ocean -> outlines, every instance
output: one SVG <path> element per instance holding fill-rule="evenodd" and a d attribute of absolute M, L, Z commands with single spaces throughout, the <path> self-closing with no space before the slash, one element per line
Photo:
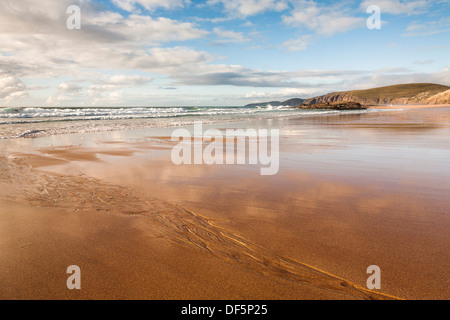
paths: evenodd
<path fill-rule="evenodd" d="M 280 106 L 266 106 L 262 107 L 48 107 L 0 108 L 0 139 L 30 138 L 49 135 L 125 130 L 149 127 L 164 127 L 190 125 L 197 121 L 205 123 L 215 123 L 295 116 L 301 116 L 338 113 L 343 111 L 321 110 L 301 110 L 290 107 Z"/>

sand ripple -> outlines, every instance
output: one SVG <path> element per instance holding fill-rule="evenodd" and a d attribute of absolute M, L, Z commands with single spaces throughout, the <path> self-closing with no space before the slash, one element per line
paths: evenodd
<path fill-rule="evenodd" d="M 0 158 L 1 181 L 16 186 L 17 190 L 10 190 L 2 196 L 10 201 L 33 206 L 69 208 L 76 212 L 81 210 L 86 211 L 103 211 L 107 214 L 138 215 L 156 221 L 160 224 L 161 234 L 169 239 L 176 245 L 189 246 L 197 248 L 227 262 L 264 275 L 268 277 L 277 277 L 297 283 L 343 294 L 350 298 L 367 299 L 397 299 L 395 297 L 368 290 L 346 280 L 287 257 L 282 257 L 232 232 L 219 226 L 217 222 L 176 205 L 155 199 L 128 188 L 110 184 L 85 176 L 77 176 L 61 175 L 34 170 L 27 165 L 26 158 L 22 157 Z"/>

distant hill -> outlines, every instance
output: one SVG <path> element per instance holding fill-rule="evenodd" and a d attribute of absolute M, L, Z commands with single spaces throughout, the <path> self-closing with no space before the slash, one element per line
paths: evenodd
<path fill-rule="evenodd" d="M 273 106 L 280 106 L 282 102 L 278 101 L 272 101 L 270 102 L 265 102 L 249 104 L 244 106 L 245 107 L 266 107 L 270 105 Z"/>
<path fill-rule="evenodd" d="M 283 102 L 279 101 L 264 102 L 258 103 L 254 103 L 246 105 L 244 106 L 247 107 L 266 107 L 270 105 L 273 106 L 286 106 L 295 107 L 301 104 L 306 100 L 304 99 L 299 98 L 295 98 L 293 99 L 287 100 Z"/>
<path fill-rule="evenodd" d="M 282 104 L 280 105 L 284 106 L 295 107 L 300 105 L 304 103 L 305 99 L 297 98 L 295 98 L 282 102 Z"/>
<path fill-rule="evenodd" d="M 364 90 L 356 90 L 330 93 L 325 95 L 307 99 L 294 98 L 283 102 L 276 101 L 250 104 L 245 107 L 267 106 L 269 105 L 276 106 L 287 106 L 296 107 L 301 105 L 330 104 L 348 102 L 352 102 L 359 103 L 365 106 L 376 105 L 395 104 L 399 105 L 404 104 L 450 104 L 450 87 L 444 85 L 428 83 L 415 83 L 411 84 L 405 84 L 388 86 Z"/>
<path fill-rule="evenodd" d="M 360 104 L 361 103 L 355 102 L 334 102 L 330 103 L 328 102 L 326 103 L 308 104 L 303 104 L 296 107 L 296 108 L 303 109 L 320 109 L 339 110 L 360 110 L 367 109 L 367 107 Z"/>
<path fill-rule="evenodd" d="M 450 103 L 449 94 L 445 95 L 444 92 L 450 90 L 450 87 L 438 84 L 422 83 L 416 83 L 412 84 L 405 84 L 382 87 L 365 90 L 357 90 L 332 93 L 317 97 L 305 100 L 304 103 L 308 105 L 320 103 L 345 102 L 358 102 L 364 105 L 402 104 L 446 104 Z"/>

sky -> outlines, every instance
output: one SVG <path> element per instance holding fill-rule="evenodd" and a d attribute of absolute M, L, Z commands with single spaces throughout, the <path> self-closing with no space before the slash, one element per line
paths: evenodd
<path fill-rule="evenodd" d="M 404 83 L 429 82 L 450 85 L 450 0 L 365 0 L 361 1 L 265 0 L 43 0 L 0 0 L 0 106 L 241 106 L 249 103 L 311 97 L 337 91 L 361 89 Z M 367 11 L 374 6 L 380 10 L 380 28 L 373 28 L 377 11 Z M 67 9 L 75 5 L 80 9 L 79 13 Z M 73 27 L 79 20 L 79 29 Z"/>

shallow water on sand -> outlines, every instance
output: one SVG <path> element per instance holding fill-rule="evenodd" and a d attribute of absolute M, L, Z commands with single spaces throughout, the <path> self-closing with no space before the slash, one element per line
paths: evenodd
<path fill-rule="evenodd" d="M 417 299 L 446 298 L 450 296 L 448 280 L 442 278 L 449 266 L 450 188 L 450 108 L 402 111 L 304 118 L 298 117 L 260 120 L 210 125 L 220 128 L 280 128 L 280 170 L 277 175 L 264 177 L 259 174 L 259 167 L 250 165 L 223 166 L 217 165 L 176 166 L 170 160 L 172 144 L 168 138 L 173 129 L 143 129 L 110 133 L 85 134 L 2 141 L 2 149 L 12 163 L 3 174 L 2 181 L 22 177 L 12 185 L 21 190 L 20 197 L 11 191 L 19 203 L 36 207 L 77 208 L 81 212 L 101 214 L 115 214 L 136 219 L 138 229 L 145 235 L 154 234 L 178 248 L 191 248 L 193 260 L 182 261 L 172 256 L 170 264 L 175 268 L 198 267 L 195 257 L 204 257 L 225 277 L 230 271 L 225 266 L 234 266 L 264 275 L 264 279 L 273 279 L 271 298 L 285 298 L 338 297 L 368 298 L 364 289 L 367 277 L 366 270 L 369 265 L 379 265 L 382 271 L 382 293 L 403 298 Z M 261 285 L 246 293 L 246 297 L 261 297 L 265 286 Z M 165 283 L 153 279 L 152 286 L 161 289 Z M 225 291 L 215 293 L 214 297 L 231 297 Z M 226 283 L 235 286 L 232 272 Z M 154 262 L 139 260 L 154 269 Z M 185 298 L 197 297 L 194 289 Z M 198 289 L 209 287 L 204 283 L 198 283 Z M 215 279 L 207 277 L 205 281 L 211 284 Z M 109 263 L 106 255 L 100 263 Z M 121 230 L 130 236 L 128 228 Z"/>

